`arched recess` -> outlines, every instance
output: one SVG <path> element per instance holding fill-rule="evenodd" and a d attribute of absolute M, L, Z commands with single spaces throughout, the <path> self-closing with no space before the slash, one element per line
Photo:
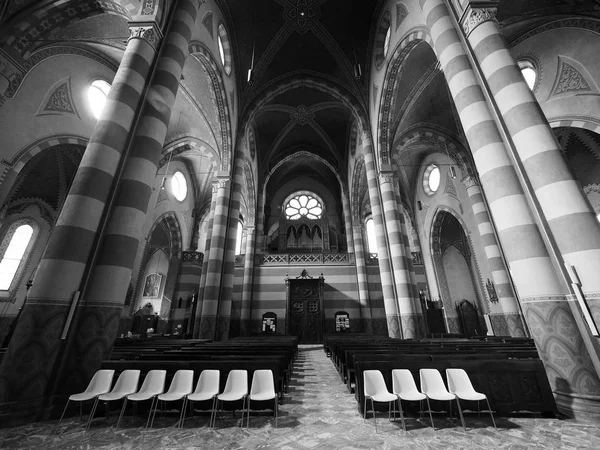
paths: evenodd
<path fill-rule="evenodd" d="M 355 225 L 360 224 L 360 215 L 361 207 L 360 209 L 361 202 L 367 189 L 366 172 L 364 161 L 364 157 L 360 156 L 355 163 L 352 178 L 352 197 L 351 201 L 352 207 L 352 217 L 355 222 Z"/>
<path fill-rule="evenodd" d="M 167 331 L 165 323 L 171 318 L 172 310 L 177 306 L 175 302 L 171 303 L 175 293 L 179 269 L 182 257 L 182 242 L 181 229 L 175 213 L 167 212 L 160 216 L 155 222 L 149 231 L 138 272 L 138 279 L 136 283 L 136 288 L 132 296 L 135 300 L 132 304 L 132 313 L 142 308 L 149 302 L 153 305 L 154 311 L 159 312 L 161 332 Z M 148 277 L 153 274 L 160 274 L 159 283 L 155 281 L 158 277 L 151 277 L 154 281 L 149 282 Z M 158 286 L 158 291 L 151 291 L 152 283 Z"/>
<path fill-rule="evenodd" d="M 448 332 L 462 334 L 463 330 L 457 306 L 461 304 L 463 300 L 468 300 L 476 306 L 479 316 L 479 323 L 478 334 L 485 335 L 486 328 L 483 314 L 488 313 L 486 302 L 482 300 L 481 278 L 472 243 L 467 232 L 468 228 L 459 215 L 451 209 L 446 207 L 439 207 L 432 216 L 430 239 L 429 243 L 438 290 L 446 312 Z"/>
<path fill-rule="evenodd" d="M 395 48 L 393 55 L 389 58 L 389 62 L 387 67 L 382 90 L 382 100 L 379 107 L 377 129 L 376 135 L 379 143 L 379 149 L 378 160 L 380 165 L 385 164 L 390 164 L 390 155 L 391 151 L 390 144 L 391 137 L 390 134 L 394 130 L 390 130 L 393 95 L 402 73 L 401 69 L 403 64 L 410 53 L 419 43 L 426 42 L 432 47 L 432 42 L 428 30 L 425 28 L 419 27 L 408 31 Z"/>
<path fill-rule="evenodd" d="M 220 150 L 221 164 L 220 170 L 229 172 L 233 166 L 232 141 L 232 128 L 230 111 L 220 70 L 212 54 L 204 44 L 198 41 L 192 41 L 189 46 L 190 57 L 192 56 L 202 63 L 210 77 L 216 96 L 217 106 L 219 114 L 219 118 L 222 146 Z"/>
<path fill-rule="evenodd" d="M 302 78 L 284 79 L 277 84 L 265 89 L 256 97 L 247 102 L 254 106 L 245 112 L 240 123 L 240 129 L 247 133 L 247 128 L 250 123 L 254 122 L 256 114 L 267 104 L 276 97 L 283 94 L 288 91 L 300 88 L 311 88 L 323 92 L 332 96 L 337 99 L 349 110 L 360 125 L 360 133 L 369 129 L 369 125 L 366 113 L 360 102 L 355 99 L 354 96 L 345 89 L 329 80 L 315 75 L 307 75 Z"/>

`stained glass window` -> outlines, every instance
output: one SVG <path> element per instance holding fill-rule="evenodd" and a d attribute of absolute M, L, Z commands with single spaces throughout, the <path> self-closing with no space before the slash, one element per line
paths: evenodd
<path fill-rule="evenodd" d="M 323 208 L 320 202 L 315 198 L 309 194 L 300 194 L 295 196 L 289 201 L 285 207 L 285 214 L 287 219 L 294 220 L 304 217 L 315 220 L 321 218 L 323 212 Z"/>

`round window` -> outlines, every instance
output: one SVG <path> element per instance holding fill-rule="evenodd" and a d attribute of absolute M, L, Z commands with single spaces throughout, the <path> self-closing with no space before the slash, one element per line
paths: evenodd
<path fill-rule="evenodd" d="M 103 80 L 96 80 L 88 87 L 88 99 L 90 107 L 95 118 L 98 119 L 105 105 L 109 90 L 110 90 L 110 84 Z"/>
<path fill-rule="evenodd" d="M 391 28 L 388 26 L 384 41 L 383 52 L 384 57 L 386 57 L 388 53 L 391 36 Z"/>
<path fill-rule="evenodd" d="M 441 174 L 439 168 L 434 164 L 430 164 L 425 171 L 423 179 L 423 185 L 425 192 L 429 195 L 433 195 L 438 189 L 440 185 L 441 178 Z"/>
<path fill-rule="evenodd" d="M 171 186 L 172 192 L 176 200 L 182 201 L 186 198 L 187 192 L 187 183 L 185 177 L 182 173 L 178 171 L 173 176 L 171 180 Z"/>
<path fill-rule="evenodd" d="M 518 61 L 518 65 L 525 80 L 529 88 L 533 91 L 536 84 L 537 78 L 537 72 L 534 66 L 530 61 L 526 60 Z"/>
<path fill-rule="evenodd" d="M 317 199 L 308 194 L 301 194 L 293 197 L 285 206 L 285 210 L 286 218 L 292 220 L 299 219 L 304 216 L 309 219 L 315 220 L 321 218 L 323 211 L 323 207 Z"/>
<path fill-rule="evenodd" d="M 223 23 L 219 23 L 217 31 L 217 40 L 219 55 L 222 64 L 226 75 L 230 76 L 232 69 L 232 57 L 231 44 L 227 32 Z"/>

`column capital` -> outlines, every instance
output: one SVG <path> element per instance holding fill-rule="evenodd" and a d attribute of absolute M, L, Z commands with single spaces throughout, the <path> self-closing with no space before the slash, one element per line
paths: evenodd
<path fill-rule="evenodd" d="M 382 185 L 388 183 L 394 184 L 395 176 L 394 172 L 391 170 L 384 170 L 386 171 L 381 171 L 379 174 L 379 181 L 380 185 Z"/>
<path fill-rule="evenodd" d="M 182 252 L 183 259 L 182 257 L 184 263 L 192 263 L 196 265 L 202 265 L 203 261 L 204 254 L 201 252 L 187 250 L 189 251 L 187 251 Z"/>
<path fill-rule="evenodd" d="M 366 145 L 372 145 L 372 134 L 370 131 L 366 130 L 367 131 L 363 131 L 361 138 L 362 138 L 363 146 Z M 365 143 L 365 141 L 369 141 Z"/>
<path fill-rule="evenodd" d="M 362 224 L 358 224 L 360 225 L 352 225 L 353 233 L 362 233 L 363 228 Z"/>
<path fill-rule="evenodd" d="M 130 37 L 129 37 L 128 41 L 132 39 L 141 39 L 146 41 L 155 51 L 159 42 L 163 36 L 161 31 L 156 22 L 152 21 L 146 22 L 129 22 Z"/>
<path fill-rule="evenodd" d="M 228 175 L 226 176 L 217 176 L 217 178 L 213 183 L 213 190 L 224 189 L 231 189 L 231 179 Z"/>
<path fill-rule="evenodd" d="M 465 10 L 462 17 L 461 22 L 464 31 L 467 38 L 471 33 L 471 32 L 481 24 L 487 21 L 496 21 L 496 17 L 498 0 L 482 0 L 478 1 L 470 1 Z"/>
<path fill-rule="evenodd" d="M 480 184 L 478 179 L 475 175 L 469 174 L 462 178 L 461 181 L 465 186 L 468 189 L 472 187 L 479 186 Z"/>

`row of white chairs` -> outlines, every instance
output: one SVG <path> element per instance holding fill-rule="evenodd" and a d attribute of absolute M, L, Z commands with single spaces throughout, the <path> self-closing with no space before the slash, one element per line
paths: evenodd
<path fill-rule="evenodd" d="M 140 389 L 138 390 L 140 370 L 128 369 L 121 372 L 113 388 L 111 387 L 114 376 L 114 370 L 103 369 L 96 372 L 85 391 L 70 396 L 59 421 L 59 426 L 71 401 L 81 402 L 95 400 L 86 425 L 89 428 L 99 402 L 108 402 L 124 399 L 123 405 L 116 426 L 119 426 L 125 412 L 127 402 L 152 401 L 146 427 L 152 427 L 159 402 L 183 401 L 178 426 L 182 428 L 185 418 L 185 413 L 188 402 L 193 413 L 193 402 L 212 400 L 211 417 L 208 425 L 214 428 L 219 402 L 222 410 L 224 402 L 242 401 L 242 426 L 244 419 L 244 412 L 247 411 L 247 427 L 249 426 L 250 404 L 251 400 L 258 401 L 274 400 L 275 425 L 277 426 L 278 400 L 274 385 L 272 370 L 256 370 L 253 375 L 250 391 L 248 393 L 248 370 L 231 370 L 228 375 L 224 390 L 220 394 L 220 371 L 212 369 L 203 370 L 193 391 L 194 370 L 178 370 L 174 375 L 168 391 L 164 393 L 166 374 L 166 370 L 152 370 L 148 372 Z"/>
<path fill-rule="evenodd" d="M 452 401 L 456 401 L 462 425 L 466 431 L 466 427 L 461 407 L 460 400 L 477 401 L 478 411 L 479 413 L 479 402 L 485 399 L 494 427 L 497 428 L 487 396 L 475 390 L 465 370 L 453 368 L 445 370 L 449 386 L 447 390 L 440 372 L 436 369 L 419 369 L 421 392 L 417 388 L 412 373 L 407 369 L 392 369 L 392 393 L 389 392 L 382 374 L 379 370 L 365 370 L 363 374 L 364 384 L 364 407 L 363 416 L 366 421 L 367 399 L 371 399 L 371 407 L 377 432 L 377 425 L 374 402 L 388 402 L 389 414 L 393 405 L 395 414 L 395 405 L 397 400 L 404 432 L 406 429 L 405 420 L 402 407 L 402 401 L 420 401 L 420 413 L 423 414 L 422 402 L 426 399 L 432 427 L 435 431 L 429 400 L 448 401 L 450 417 L 452 413 Z"/>

